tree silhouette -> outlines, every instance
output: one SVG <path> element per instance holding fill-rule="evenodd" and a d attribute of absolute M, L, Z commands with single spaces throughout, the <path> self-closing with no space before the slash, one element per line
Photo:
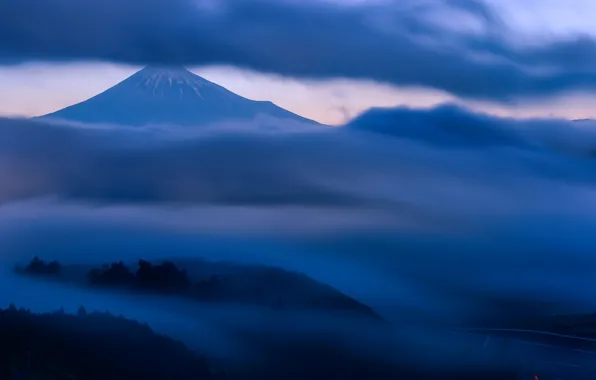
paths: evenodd
<path fill-rule="evenodd" d="M 106 268 L 91 270 L 88 275 L 90 282 L 94 284 L 108 286 L 125 286 L 134 284 L 135 280 L 135 275 L 131 272 L 129 270 L 122 261 L 115 263 L 113 263 Z"/>
<path fill-rule="evenodd" d="M 139 379 L 160 380 L 207 380 L 216 378 L 209 370 L 206 361 L 182 344 L 167 337 L 155 334 L 150 328 L 135 321 L 114 317 L 106 313 L 93 313 L 77 316 L 59 313 L 33 314 L 25 310 L 14 307 L 6 310 L 0 310 L 0 379 L 12 379 L 15 373 L 27 373 L 30 367 L 32 379 L 65 379 L 70 378 L 94 380 L 106 379 L 121 380 Z"/>
<path fill-rule="evenodd" d="M 165 262 L 158 265 L 154 265 L 147 261 L 143 260 L 139 260 L 136 275 L 139 287 L 169 292 L 176 291 L 185 291 L 191 288 L 191 282 L 185 270 L 179 270 L 172 262 Z"/>
<path fill-rule="evenodd" d="M 83 317 L 87 316 L 87 312 L 84 306 L 81 305 L 78 310 L 77 313 L 77 314 L 79 317 Z"/>
<path fill-rule="evenodd" d="M 61 271 L 61 265 L 57 261 L 53 261 L 48 264 L 41 260 L 36 255 L 31 262 L 23 269 L 20 270 L 26 274 L 37 275 L 45 275 L 56 276 L 60 275 Z"/>

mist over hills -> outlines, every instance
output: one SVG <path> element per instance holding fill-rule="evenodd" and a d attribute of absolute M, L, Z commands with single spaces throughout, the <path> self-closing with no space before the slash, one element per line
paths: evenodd
<path fill-rule="evenodd" d="M 277 118 L 280 133 L 258 134 L 258 122 L 247 122 L 248 130 L 232 133 L 213 123 L 214 133 L 204 133 L 204 128 L 162 128 L 159 134 L 153 128 L 99 127 L 71 127 L 66 124 L 0 119 L 0 175 L 11 180 L 0 182 L 1 222 L 6 264 L 38 255 L 70 263 L 144 257 L 148 259 L 201 258 L 271 266 L 308 275 L 373 309 L 392 323 L 415 321 L 424 327 L 440 323 L 464 324 L 512 310 L 548 313 L 553 309 L 592 312 L 594 253 L 593 185 L 596 181 L 592 152 L 596 146 L 596 133 L 571 121 L 554 119 L 511 119 L 481 114 L 449 104 L 426 110 L 402 108 L 369 110 L 341 128 L 319 128 L 307 133 L 286 133 L 289 123 Z M 306 334 L 317 335 L 344 320 L 328 318 L 312 327 L 296 323 L 303 315 L 287 309 L 265 312 L 280 324 L 285 336 L 281 346 L 262 337 L 265 330 L 275 341 L 279 335 L 252 305 L 230 312 L 215 304 L 203 327 L 194 315 L 205 316 L 202 303 L 157 314 L 153 304 L 146 306 L 142 297 L 65 287 L 50 296 L 40 296 L 40 286 L 32 282 L 19 288 L 18 298 L 8 284 L 23 284 L 27 279 L 6 277 L 5 297 L 48 304 L 39 311 L 49 311 L 61 303 L 123 313 L 126 317 L 144 320 L 179 339 L 199 329 L 201 342 L 185 342 L 219 357 L 231 351 L 243 359 L 245 352 L 261 352 L 267 372 L 278 362 L 284 374 L 322 361 L 312 350 L 319 342 L 304 344 Z M 456 340 L 417 331 L 396 341 L 408 348 L 399 352 L 390 345 L 374 344 L 374 355 L 399 363 L 403 351 L 419 353 L 425 364 L 451 350 Z M 330 341 L 357 345 L 356 358 L 364 358 L 362 338 L 378 337 L 366 327 L 349 325 Z M 143 83 L 151 97 L 167 99 L 173 94 L 167 74 L 154 86 Z M 204 342 L 212 320 L 219 322 L 226 317 L 225 324 Z M 323 361 L 330 367 L 351 361 L 341 356 Z M 374 366 L 365 361 L 363 369 L 387 369 L 387 362 Z M 292 369 L 283 358 L 301 358 Z M 309 355 L 295 354 L 302 346 Z"/>

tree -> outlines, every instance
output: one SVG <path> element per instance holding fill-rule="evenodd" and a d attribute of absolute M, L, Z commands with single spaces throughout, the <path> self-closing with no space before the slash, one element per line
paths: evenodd
<path fill-rule="evenodd" d="M 61 265 L 57 261 L 53 261 L 47 264 L 42 260 L 35 256 L 31 262 L 27 266 L 24 271 L 26 273 L 36 275 L 51 275 L 55 276 L 60 274 L 61 270 Z"/>
<path fill-rule="evenodd" d="M 87 316 L 87 312 L 84 306 L 82 304 L 78 309 L 77 314 L 79 317 L 83 317 Z"/>
<path fill-rule="evenodd" d="M 57 261 L 53 261 L 49 263 L 47 267 L 49 275 L 50 274 L 60 274 L 61 270 L 61 266 Z"/>
<path fill-rule="evenodd" d="M 129 271 L 129 270 L 122 261 L 116 263 L 112 263 L 109 267 L 105 267 L 100 270 L 96 269 L 92 269 L 88 274 L 88 278 L 93 284 L 112 286 L 117 286 L 132 285 L 135 281 L 135 274 Z"/>
<path fill-rule="evenodd" d="M 186 271 L 178 269 L 172 262 L 165 262 L 157 265 L 153 265 L 149 262 L 144 260 L 139 260 L 138 265 L 138 269 L 136 272 L 136 277 L 139 286 L 157 291 L 170 292 L 174 291 L 176 292 L 188 290 L 191 286 L 191 282 Z"/>

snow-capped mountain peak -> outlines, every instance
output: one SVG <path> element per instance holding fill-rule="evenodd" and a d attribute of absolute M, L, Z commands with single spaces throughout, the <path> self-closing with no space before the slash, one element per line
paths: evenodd
<path fill-rule="evenodd" d="M 47 118 L 60 119 L 82 123 L 91 123 L 129 125 L 139 126 L 153 124 L 192 125 L 201 125 L 233 120 L 247 121 L 262 115 L 295 120 L 310 123 L 314 122 L 292 113 L 266 101 L 253 101 L 240 96 L 181 67 L 164 67 L 148 66 L 102 93 L 92 98 L 43 117 Z"/>
<path fill-rule="evenodd" d="M 176 85 L 185 85 L 195 90 L 198 93 L 201 86 L 209 85 L 210 82 L 194 74 L 183 68 L 173 69 L 148 67 L 139 72 L 139 85 L 142 85 L 150 89 L 157 90 L 161 86 L 169 86 L 170 88 Z"/>
<path fill-rule="evenodd" d="M 170 93 L 177 96 L 194 95 L 204 99 L 201 93 L 202 88 L 208 87 L 221 93 L 227 95 L 233 94 L 221 87 L 193 73 L 182 67 L 160 67 L 148 66 L 128 79 L 137 83 L 136 87 L 144 90 L 149 91 L 155 95 L 166 95 Z"/>

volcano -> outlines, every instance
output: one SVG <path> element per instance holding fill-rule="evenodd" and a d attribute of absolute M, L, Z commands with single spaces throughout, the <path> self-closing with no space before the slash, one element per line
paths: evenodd
<path fill-rule="evenodd" d="M 159 67 L 150 66 L 145 68 L 105 91 L 87 100 L 41 117 L 45 119 L 56 119 L 84 123 L 128 125 L 132 126 L 155 125 L 202 125 L 228 121 L 249 121 L 258 116 L 266 116 L 315 124 L 315 122 L 288 111 L 268 101 L 253 101 L 238 95 L 183 68 Z"/>

